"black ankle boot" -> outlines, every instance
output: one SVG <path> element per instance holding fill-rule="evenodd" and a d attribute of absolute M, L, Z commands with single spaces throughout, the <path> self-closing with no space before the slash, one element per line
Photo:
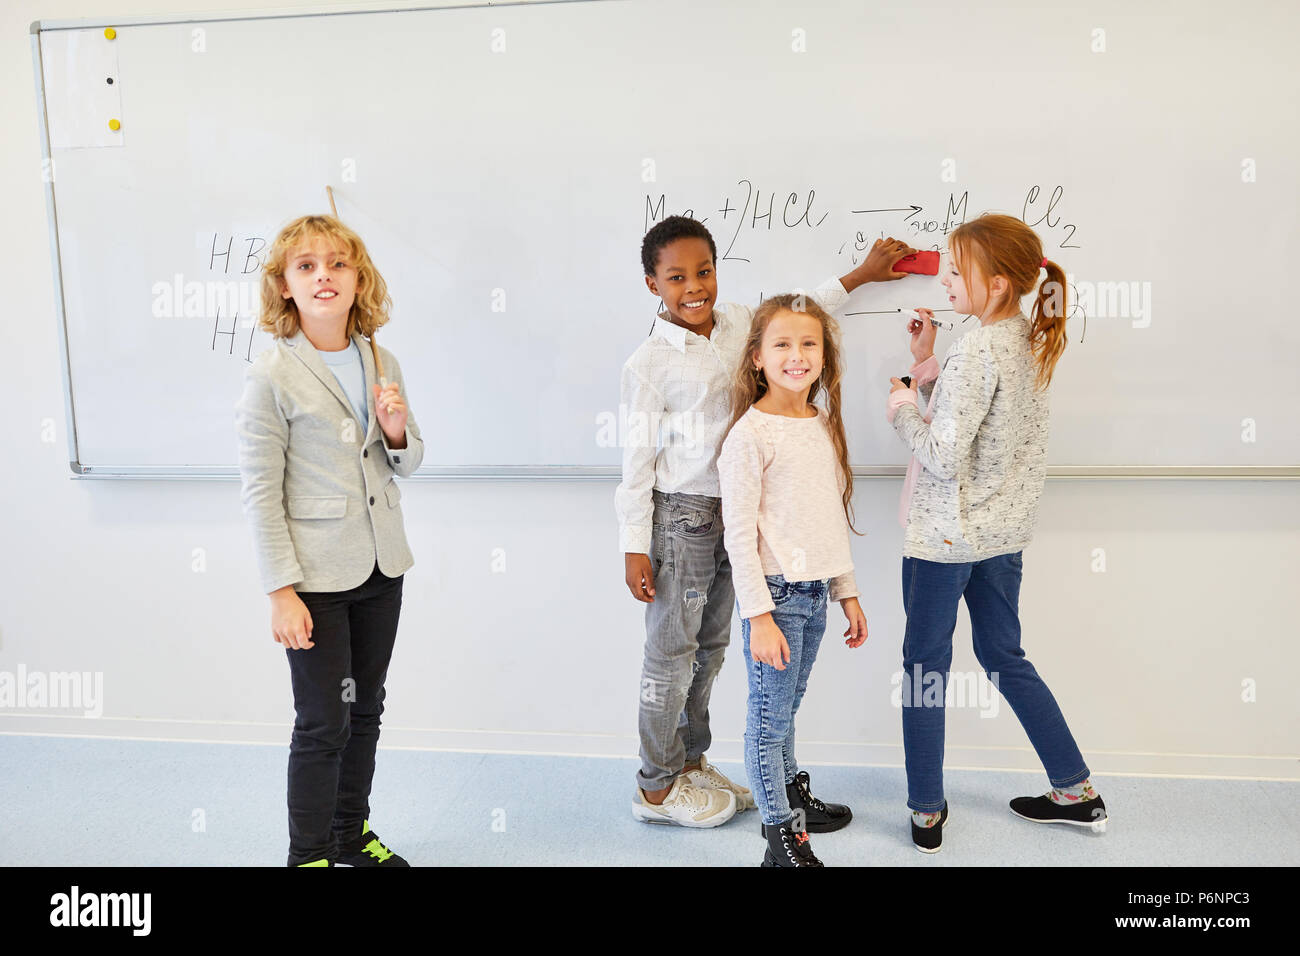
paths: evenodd
<path fill-rule="evenodd" d="M 788 801 L 793 812 L 797 815 L 801 809 L 804 814 L 806 830 L 811 833 L 833 832 L 847 826 L 852 818 L 852 812 L 848 806 L 824 802 L 811 794 L 809 773 L 801 770 L 796 776 L 794 781 L 786 785 Z"/>
<path fill-rule="evenodd" d="M 794 830 L 794 817 L 779 825 L 768 826 L 764 828 L 768 844 L 761 867 L 795 867 L 802 866 L 823 867 L 822 862 L 814 855 L 806 832 Z"/>

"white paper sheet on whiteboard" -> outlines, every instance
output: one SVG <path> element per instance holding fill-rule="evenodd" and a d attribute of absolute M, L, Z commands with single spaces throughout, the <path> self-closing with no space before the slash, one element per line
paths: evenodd
<path fill-rule="evenodd" d="M 46 84 L 46 102 L 51 149 L 114 147 L 123 146 L 125 122 L 122 113 L 116 42 L 105 37 L 103 29 L 49 31 L 41 34 L 41 53 L 46 77 L 60 77 L 62 82 Z M 114 118 L 124 127 L 113 131 L 109 124 Z"/>

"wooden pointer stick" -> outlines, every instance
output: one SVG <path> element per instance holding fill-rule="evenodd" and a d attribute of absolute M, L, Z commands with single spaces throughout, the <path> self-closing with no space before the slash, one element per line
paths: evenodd
<path fill-rule="evenodd" d="M 370 344 L 380 383 L 382 388 L 387 388 L 387 382 L 382 363 L 377 349 L 374 330 L 370 335 Z M 326 189 L 332 215 L 336 220 L 338 216 L 332 186 L 327 185 Z M 391 415 L 391 405 L 386 408 Z"/>

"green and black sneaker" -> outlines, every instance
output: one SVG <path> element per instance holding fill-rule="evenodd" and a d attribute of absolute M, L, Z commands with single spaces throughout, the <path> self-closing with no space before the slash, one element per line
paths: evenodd
<path fill-rule="evenodd" d="M 336 861 L 338 865 L 361 867 L 385 866 L 390 867 L 410 867 L 409 863 L 384 845 L 370 828 L 368 820 L 364 821 L 361 835 L 349 841 L 340 843 L 338 855 Z"/>

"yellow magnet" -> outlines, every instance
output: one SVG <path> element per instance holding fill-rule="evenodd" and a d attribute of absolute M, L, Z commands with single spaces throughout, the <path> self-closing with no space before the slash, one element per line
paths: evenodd
<path fill-rule="evenodd" d="M 116 131 L 120 129 L 120 124 L 119 120 L 115 119 L 111 119 L 108 124 L 110 129 Z"/>
<path fill-rule="evenodd" d="M 116 32 L 114 28 L 108 26 L 104 32 L 105 37 L 110 40 L 114 39 L 116 36 Z"/>

